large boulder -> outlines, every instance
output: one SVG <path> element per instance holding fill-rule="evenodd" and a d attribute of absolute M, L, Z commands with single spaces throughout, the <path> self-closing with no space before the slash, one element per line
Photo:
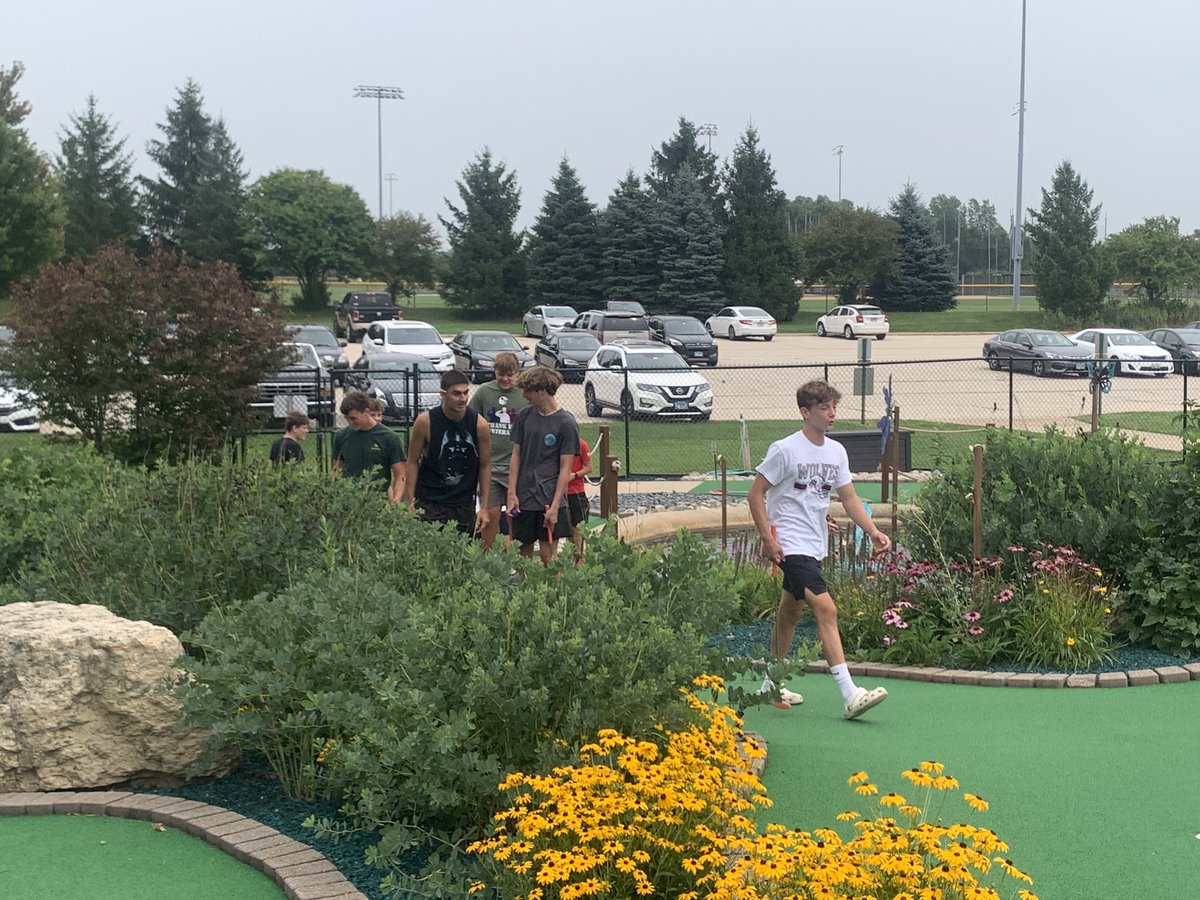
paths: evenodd
<path fill-rule="evenodd" d="M 143 621 L 124 620 L 101 606 L 35 602 L 0 606 L 0 792 L 96 788 L 112 786 L 168 787 L 180 784 L 185 773 L 201 777 L 225 774 L 233 763 L 228 754 L 209 760 L 204 759 L 212 735 L 200 730 L 179 730 L 179 704 L 169 689 L 180 673 L 173 664 L 183 652 L 180 642 L 169 630 Z"/>

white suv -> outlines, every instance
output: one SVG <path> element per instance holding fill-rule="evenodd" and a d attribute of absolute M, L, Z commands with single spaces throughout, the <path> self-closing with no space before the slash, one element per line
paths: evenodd
<path fill-rule="evenodd" d="M 639 415 L 669 418 L 688 418 L 700 421 L 708 420 L 712 413 L 714 399 L 712 389 L 705 379 L 692 370 L 688 363 L 673 350 L 659 343 L 647 341 L 625 341 L 602 345 L 590 361 L 584 381 L 585 408 L 588 416 L 599 417 L 607 407 L 632 416 Z"/>
<path fill-rule="evenodd" d="M 363 355 L 369 356 L 379 353 L 411 353 L 426 357 L 437 371 L 444 372 L 454 368 L 454 354 L 431 324 L 418 321 L 384 321 L 372 323 L 365 332 L 362 343 Z"/>

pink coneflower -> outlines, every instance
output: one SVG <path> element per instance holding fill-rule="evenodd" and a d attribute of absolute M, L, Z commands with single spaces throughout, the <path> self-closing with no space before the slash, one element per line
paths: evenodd
<path fill-rule="evenodd" d="M 984 633 L 984 628 L 975 625 L 968 628 L 968 633 L 974 636 L 980 635 Z"/>
<path fill-rule="evenodd" d="M 1005 603 L 1012 599 L 1014 593 L 1012 589 L 1007 588 L 998 593 L 994 598 L 995 602 L 1000 603 Z"/>
<path fill-rule="evenodd" d="M 980 612 L 976 611 L 970 611 L 963 616 L 964 620 L 968 622 L 976 622 L 980 620 L 981 616 Z"/>

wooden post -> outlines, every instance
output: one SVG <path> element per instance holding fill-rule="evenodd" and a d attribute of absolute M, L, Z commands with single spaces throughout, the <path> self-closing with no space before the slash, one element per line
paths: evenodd
<path fill-rule="evenodd" d="M 617 485 L 619 474 L 616 458 L 611 454 L 611 443 L 610 426 L 602 425 L 599 429 L 599 444 L 597 454 L 600 460 L 601 470 L 601 485 L 600 489 L 601 515 L 606 521 L 613 520 L 613 536 L 618 537 L 618 522 Z"/>
<path fill-rule="evenodd" d="M 973 593 L 977 598 L 981 583 L 982 535 L 982 501 L 983 459 L 984 447 L 980 443 L 972 446 L 974 458 L 973 520 Z"/>

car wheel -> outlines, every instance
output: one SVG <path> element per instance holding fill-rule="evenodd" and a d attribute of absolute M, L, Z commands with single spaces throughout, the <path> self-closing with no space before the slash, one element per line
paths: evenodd
<path fill-rule="evenodd" d="M 1114 363 L 1114 370 L 1113 372 L 1114 376 L 1119 376 L 1125 374 L 1122 364 L 1117 358 L 1114 357 L 1109 360 Z"/>
<path fill-rule="evenodd" d="M 764 335 L 764 341 L 769 342 L 773 339 L 774 335 Z"/>
<path fill-rule="evenodd" d="M 585 388 L 585 410 L 588 416 L 595 417 L 600 417 L 604 414 L 602 408 L 596 399 L 593 385 L 587 384 Z"/>
<path fill-rule="evenodd" d="M 1045 364 L 1043 360 L 1033 360 L 1031 366 L 1032 374 L 1037 377 L 1043 377 L 1046 375 Z"/>
<path fill-rule="evenodd" d="M 622 412 L 624 416 L 629 417 L 633 416 L 634 407 L 632 395 L 626 390 L 622 392 L 620 400 Z"/>
<path fill-rule="evenodd" d="M 336 318 L 336 316 L 333 320 L 333 331 L 336 338 L 344 338 L 345 336 L 344 331 L 340 327 Z"/>
<path fill-rule="evenodd" d="M 712 327 L 710 323 L 706 321 L 704 326 L 706 331 L 710 337 L 714 337 Z"/>
<path fill-rule="evenodd" d="M 848 340 L 854 340 L 854 333 L 850 325 L 846 325 L 844 328 L 843 333 L 844 338 Z"/>
<path fill-rule="evenodd" d="M 995 352 L 989 352 L 986 358 L 989 368 L 994 371 L 999 371 L 1001 368 L 1001 362 L 998 356 Z"/>
<path fill-rule="evenodd" d="M 734 326 L 730 325 L 728 331 L 728 339 L 732 341 L 732 340 L 736 340 L 737 337 Z"/>
<path fill-rule="evenodd" d="M 823 322 L 818 322 L 816 326 L 816 334 L 821 337 L 825 337 L 827 334 L 827 332 Z"/>
<path fill-rule="evenodd" d="M 887 335 L 885 334 L 879 334 L 875 336 L 878 341 L 881 341 L 885 339 Z"/>
<path fill-rule="evenodd" d="M 523 320 L 522 327 L 523 332 L 523 336 L 528 337 L 532 337 L 529 327 L 528 323 Z"/>

